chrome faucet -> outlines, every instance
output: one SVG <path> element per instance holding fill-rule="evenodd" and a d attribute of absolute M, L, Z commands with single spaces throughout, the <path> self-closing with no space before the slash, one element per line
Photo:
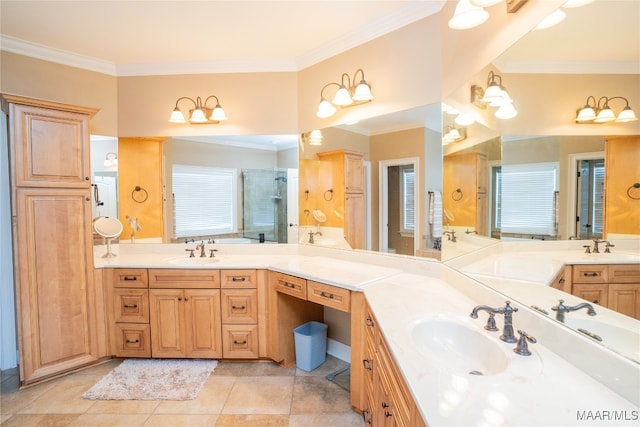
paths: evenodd
<path fill-rule="evenodd" d="M 593 238 L 593 242 L 594 244 L 592 252 L 595 253 L 600 253 L 599 250 L 599 244 L 605 242 L 604 240 L 594 239 Z"/>
<path fill-rule="evenodd" d="M 489 319 L 485 329 L 490 330 L 497 330 L 492 314 L 504 314 L 504 322 L 503 333 L 500 337 L 501 340 L 508 343 L 514 343 L 517 341 L 514 335 L 513 323 L 512 318 L 514 312 L 518 311 L 518 308 L 510 307 L 510 301 L 506 301 L 505 307 L 498 308 L 494 308 L 484 305 L 477 306 L 471 311 L 470 317 L 475 319 L 478 318 L 478 311 L 486 311 L 490 313 Z"/>
<path fill-rule="evenodd" d="M 583 308 L 587 308 L 587 314 L 590 316 L 594 316 L 597 314 L 593 307 L 590 303 L 583 303 L 573 306 L 568 306 L 564 305 L 564 300 L 560 299 L 558 305 L 551 308 L 554 311 L 556 311 L 556 320 L 564 323 L 565 317 L 565 313 L 579 310 Z"/>
<path fill-rule="evenodd" d="M 449 236 L 448 237 L 448 240 L 452 242 L 456 242 L 457 239 L 455 234 L 455 230 L 451 230 L 449 231 L 445 231 L 441 234 Z"/>
<path fill-rule="evenodd" d="M 200 257 L 206 257 L 205 248 L 205 243 L 203 242 L 199 243 L 201 244 L 196 245 L 196 250 L 200 249 Z"/>
<path fill-rule="evenodd" d="M 322 236 L 322 233 L 319 231 L 315 232 L 311 231 L 309 231 L 309 238 L 308 243 L 310 244 L 314 244 L 314 237 L 315 235 L 319 235 Z"/>

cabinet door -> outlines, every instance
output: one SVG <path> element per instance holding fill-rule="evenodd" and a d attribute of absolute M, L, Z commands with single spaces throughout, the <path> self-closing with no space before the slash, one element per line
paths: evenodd
<path fill-rule="evenodd" d="M 150 290 L 150 316 L 152 353 L 153 357 L 172 357 L 177 358 L 184 357 L 185 353 L 184 299 L 183 290 L 173 289 L 165 289 L 161 290 Z"/>
<path fill-rule="evenodd" d="M 14 206 L 16 214 L 15 236 L 17 319 L 20 342 L 20 378 L 23 384 L 95 361 L 97 357 L 97 325 L 95 309 L 95 290 L 93 284 L 93 251 L 91 231 L 91 207 L 88 189 L 34 189 L 26 188 L 16 190 L 16 202 Z"/>
<path fill-rule="evenodd" d="M 191 358 L 217 358 L 222 357 L 222 349 L 220 299 L 220 291 L 213 289 L 190 289 L 184 291 L 185 318 L 186 332 L 186 347 L 185 356 Z"/>
<path fill-rule="evenodd" d="M 223 336 L 224 358 L 237 359 L 258 359 L 258 330 L 257 325 L 223 325 Z"/>
<path fill-rule="evenodd" d="M 640 319 L 640 284 L 610 284 L 608 291 L 608 308 L 636 319 Z"/>
<path fill-rule="evenodd" d="M 231 323 L 238 324 L 240 323 L 249 324 L 258 322 L 258 309 L 257 290 L 253 289 L 224 289 L 222 292 L 222 300 L 221 304 L 222 316 L 222 323 Z"/>
<path fill-rule="evenodd" d="M 364 190 L 364 166 L 363 157 L 361 154 L 349 153 L 345 153 L 344 163 L 345 169 L 345 190 L 348 194 L 349 192 L 362 193 Z"/>
<path fill-rule="evenodd" d="M 89 115 L 68 111 L 55 110 L 34 106 L 11 104 L 10 108 L 12 141 L 13 145 L 15 183 L 16 187 L 71 187 L 90 188 L 90 168 L 89 145 L 85 142 L 89 141 Z"/>
<path fill-rule="evenodd" d="M 608 307 L 608 285 L 604 284 L 574 284 L 572 288 L 572 294 L 579 297 L 592 303 L 598 304 L 604 307 Z"/>
<path fill-rule="evenodd" d="M 345 237 L 352 249 L 364 249 L 364 222 L 365 218 L 364 214 L 365 210 L 364 203 L 364 194 L 347 194 L 345 198 Z"/>

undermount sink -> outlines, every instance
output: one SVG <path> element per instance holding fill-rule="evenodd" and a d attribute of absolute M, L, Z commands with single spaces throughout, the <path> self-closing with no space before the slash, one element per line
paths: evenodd
<path fill-rule="evenodd" d="M 219 258 L 215 257 L 214 258 L 208 257 L 194 257 L 182 256 L 180 257 L 171 258 L 167 260 L 168 263 L 180 266 L 202 266 L 211 265 L 219 262 Z"/>
<path fill-rule="evenodd" d="M 492 339 L 488 336 L 490 332 L 477 330 L 460 322 L 441 319 L 430 319 L 419 323 L 412 329 L 412 338 L 422 354 L 432 359 L 438 366 L 447 368 L 457 374 L 464 375 L 495 375 L 504 371 L 509 365 L 509 360 L 499 342 Z"/>

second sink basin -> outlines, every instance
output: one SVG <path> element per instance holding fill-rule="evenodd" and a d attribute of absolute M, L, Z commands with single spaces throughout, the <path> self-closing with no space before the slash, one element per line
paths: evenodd
<path fill-rule="evenodd" d="M 441 319 L 430 319 L 419 323 L 412 329 L 412 339 L 418 346 L 422 354 L 434 360 L 432 361 L 460 375 L 495 375 L 504 371 L 509 366 L 509 360 L 499 343 L 489 337 L 487 332 L 477 330 L 460 322 Z"/>

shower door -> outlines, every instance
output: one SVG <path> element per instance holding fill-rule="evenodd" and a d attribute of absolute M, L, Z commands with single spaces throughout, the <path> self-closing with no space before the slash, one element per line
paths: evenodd
<path fill-rule="evenodd" d="M 287 243 L 287 171 L 283 169 L 244 169 L 242 173 L 243 181 L 243 236 L 247 238 L 269 242 Z"/>

